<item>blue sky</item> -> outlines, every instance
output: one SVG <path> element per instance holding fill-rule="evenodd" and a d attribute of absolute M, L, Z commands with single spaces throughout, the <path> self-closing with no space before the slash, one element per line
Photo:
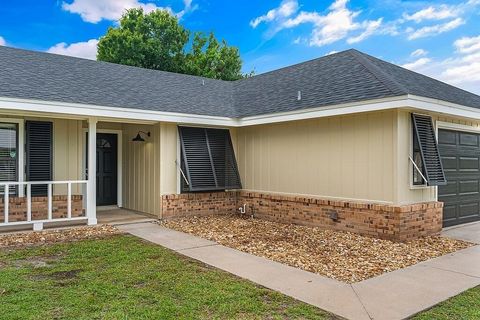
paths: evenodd
<path fill-rule="evenodd" d="M 260 73 L 350 48 L 356 49 L 480 94 L 480 0 L 450 1 L 348 0 L 270 0 L 260 1 L 196 0 L 37 0 L 12 1 L 3 0 L 0 6 L 0 44 L 9 46 L 90 58 L 94 58 L 97 39 L 103 35 L 109 26 L 113 26 L 126 8 L 141 6 L 147 11 L 162 7 L 178 17 L 184 26 L 194 31 L 214 31 L 217 36 L 240 48 L 245 72 L 252 70 Z"/>

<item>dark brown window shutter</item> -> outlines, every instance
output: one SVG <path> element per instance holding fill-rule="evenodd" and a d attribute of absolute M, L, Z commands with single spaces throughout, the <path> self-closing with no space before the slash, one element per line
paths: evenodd
<path fill-rule="evenodd" d="M 416 114 L 412 114 L 412 120 L 414 131 L 414 136 L 420 148 L 424 171 L 427 184 L 429 186 L 445 185 L 447 181 L 446 180 L 440 156 L 436 137 L 432 119 L 430 116 Z"/>
<path fill-rule="evenodd" d="M 195 128 L 197 127 L 179 127 L 179 131 L 181 146 L 182 160 L 181 167 L 184 171 L 188 181 L 188 185 L 184 180 L 182 183 L 182 191 L 209 191 L 233 189 L 241 189 L 241 183 L 229 130 L 225 129 Z"/>
<path fill-rule="evenodd" d="M 26 121 L 25 127 L 26 129 L 26 171 L 27 181 L 52 181 L 53 145 L 53 126 L 51 122 L 35 121 Z M 33 196 L 47 196 L 47 185 L 32 185 L 31 191 Z"/>

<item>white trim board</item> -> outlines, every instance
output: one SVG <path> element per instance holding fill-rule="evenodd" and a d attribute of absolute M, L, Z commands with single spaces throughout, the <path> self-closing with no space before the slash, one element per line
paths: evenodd
<path fill-rule="evenodd" d="M 437 136 L 438 138 L 438 130 L 441 129 L 459 131 L 480 134 L 480 127 L 475 127 L 467 125 L 460 124 L 447 122 L 440 121 L 436 121 L 436 126 Z"/>
<path fill-rule="evenodd" d="M 170 122 L 188 125 L 192 124 L 214 126 L 237 127 L 273 123 L 308 119 L 365 112 L 401 108 L 413 108 L 426 111 L 474 119 L 480 119 L 480 109 L 459 105 L 441 100 L 411 95 L 402 95 L 404 96 L 393 97 L 313 108 L 247 117 L 237 118 L 188 114 L 147 110 L 118 107 L 109 107 L 93 105 L 47 101 L 21 99 L 0 97 L 0 111 L 22 112 L 45 113 L 46 109 L 50 115 L 60 114 L 62 116 L 69 115 L 75 117 L 97 117 L 99 121 L 128 121 L 132 122 L 139 121 L 152 123 L 159 122 Z"/>
<path fill-rule="evenodd" d="M 117 135 L 117 205 L 119 208 L 123 207 L 123 130 L 103 129 L 97 129 L 97 133 L 108 133 Z M 83 128 L 82 133 L 82 147 L 83 151 L 82 158 L 82 174 L 85 179 L 86 177 L 86 150 L 87 146 L 86 137 L 86 133 L 88 133 L 88 128 Z"/>

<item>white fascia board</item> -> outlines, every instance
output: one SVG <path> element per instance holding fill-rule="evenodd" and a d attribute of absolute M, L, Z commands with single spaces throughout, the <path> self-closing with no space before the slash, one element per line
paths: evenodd
<path fill-rule="evenodd" d="M 292 111 L 292 112 L 279 113 L 240 118 L 239 120 L 239 126 L 244 126 L 264 124 L 280 122 L 300 120 L 333 116 L 351 114 L 363 112 L 377 111 L 400 108 L 413 108 L 421 110 L 474 119 L 480 119 L 480 109 L 460 105 L 441 100 L 412 95 L 405 95 L 396 97 L 379 99 L 367 101 L 335 105 L 310 109 Z"/>
<path fill-rule="evenodd" d="M 239 121 L 240 126 L 246 126 L 282 122 L 317 118 L 340 115 L 350 114 L 363 112 L 384 110 L 405 107 L 409 106 L 408 105 L 407 95 L 402 96 L 350 103 L 340 104 L 316 108 L 312 108 L 287 112 L 262 115 L 240 118 Z"/>
<path fill-rule="evenodd" d="M 342 104 L 278 113 L 240 118 L 234 118 L 198 115 L 115 107 L 108 107 L 92 105 L 21 99 L 0 97 L 0 109 L 15 111 L 69 115 L 77 117 L 96 117 L 102 121 L 118 121 L 122 119 L 126 121 L 170 122 L 187 125 L 219 126 L 224 127 L 239 127 L 309 119 L 391 109 L 402 108 L 409 108 L 480 120 L 480 109 L 468 107 L 440 100 L 411 95 L 404 95 L 395 97 L 378 99 L 360 102 Z"/>
<path fill-rule="evenodd" d="M 89 117 L 93 116 L 99 118 L 110 118 L 136 120 L 158 122 L 193 123 L 205 125 L 232 126 L 236 126 L 238 120 L 226 117 L 207 116 L 157 111 L 115 107 L 107 107 L 94 105 L 58 102 L 34 100 L 10 98 L 0 97 L 0 109 L 17 110 L 33 112 L 52 113 L 64 114 Z"/>
<path fill-rule="evenodd" d="M 480 109 L 465 106 L 441 100 L 435 99 L 412 95 L 408 95 L 408 107 L 410 107 L 422 110 L 454 116 L 467 118 L 474 119 L 480 119 Z"/>

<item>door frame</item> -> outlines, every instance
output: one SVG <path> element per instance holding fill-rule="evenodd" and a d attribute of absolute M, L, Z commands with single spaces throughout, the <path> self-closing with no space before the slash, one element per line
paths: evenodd
<path fill-rule="evenodd" d="M 122 165 L 123 161 L 122 157 L 123 153 L 122 151 L 123 143 L 123 130 L 107 129 L 97 129 L 97 133 L 102 133 L 113 134 L 117 135 L 117 205 L 120 209 L 123 205 L 123 199 L 122 194 L 123 190 L 122 171 Z M 86 180 L 86 152 L 87 148 L 86 133 L 88 133 L 88 128 L 83 128 L 82 140 L 83 140 L 82 168 L 82 175 Z"/>

